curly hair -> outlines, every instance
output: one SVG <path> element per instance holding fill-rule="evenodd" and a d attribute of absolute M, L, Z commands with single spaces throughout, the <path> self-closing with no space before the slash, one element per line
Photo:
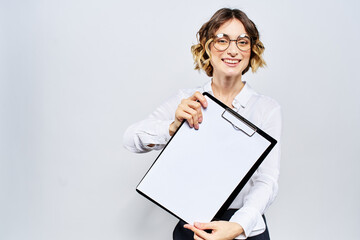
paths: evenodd
<path fill-rule="evenodd" d="M 255 24 L 249 19 L 245 13 L 238 9 L 222 8 L 217 11 L 211 18 L 209 21 L 202 25 L 200 29 L 197 34 L 198 44 L 193 45 L 191 48 L 195 65 L 195 70 L 203 69 L 210 78 L 213 74 L 213 67 L 210 62 L 211 55 L 210 50 L 210 45 L 213 40 L 215 33 L 220 27 L 223 24 L 229 20 L 233 19 L 237 19 L 244 25 L 245 29 L 251 40 L 251 52 L 249 65 L 243 70 L 242 75 L 248 71 L 251 66 L 252 72 L 256 72 L 259 67 L 264 67 L 266 63 L 263 58 L 262 55 L 265 49 L 263 43 L 259 40 L 260 36 Z"/>

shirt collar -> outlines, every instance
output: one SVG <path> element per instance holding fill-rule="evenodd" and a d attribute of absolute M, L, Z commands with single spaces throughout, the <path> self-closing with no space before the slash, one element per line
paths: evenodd
<path fill-rule="evenodd" d="M 204 84 L 206 85 L 203 85 L 203 90 L 204 92 L 208 92 L 209 94 L 213 95 L 212 87 L 211 86 L 212 80 L 209 81 Z"/>
<path fill-rule="evenodd" d="M 252 95 L 256 94 L 256 93 L 247 82 L 244 82 L 245 85 L 244 86 L 237 96 L 235 97 L 233 101 L 233 105 L 235 109 L 239 109 L 240 107 L 245 108 L 247 105 Z M 203 91 L 206 92 L 211 93 L 209 94 L 214 95 L 212 90 L 211 83 L 213 81 L 209 80 L 203 87 Z"/>

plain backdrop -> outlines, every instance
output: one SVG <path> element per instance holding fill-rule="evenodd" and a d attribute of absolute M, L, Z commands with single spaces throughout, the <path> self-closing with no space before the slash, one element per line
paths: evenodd
<path fill-rule="evenodd" d="M 241 8 L 256 23 L 266 48 L 265 56 L 268 66 L 255 74 L 247 73 L 243 78 L 256 90 L 275 99 L 281 104 L 283 112 L 283 132 L 280 188 L 278 198 L 266 214 L 272 239 L 286 240 L 307 239 L 360 239 L 359 227 L 360 223 L 360 145 L 360 97 L 359 52 L 360 32 L 359 1 L 324 0 L 316 1 L 255 0 L 219 1 L 212 0 L 184 1 L 56 0 L 0 0 L 0 240 L 43 240 L 102 239 L 111 240 L 170 239 L 176 219 L 135 192 L 135 187 L 159 153 L 133 154 L 122 148 L 122 135 L 130 124 L 144 118 L 157 106 L 181 88 L 201 86 L 209 77 L 194 70 L 190 48 L 196 41 L 196 33 L 203 23 L 209 19 L 215 11 L 222 7 Z"/>

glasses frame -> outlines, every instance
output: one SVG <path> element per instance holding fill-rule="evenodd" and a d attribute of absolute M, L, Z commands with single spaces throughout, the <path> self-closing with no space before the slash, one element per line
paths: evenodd
<path fill-rule="evenodd" d="M 237 39 L 233 40 L 231 40 L 229 36 L 226 34 L 220 33 L 215 36 L 213 40 L 213 45 L 216 50 L 220 51 L 224 51 L 228 49 L 232 41 L 234 41 L 236 44 L 236 46 L 240 51 L 245 52 L 251 49 L 252 45 L 252 43 L 251 38 L 244 33 L 238 36 Z M 221 50 L 217 48 L 216 49 L 215 43 L 216 39 L 220 38 L 224 38 L 222 37 L 226 37 L 229 41 L 228 45 L 225 49 Z M 241 50 L 237 43 L 239 40 L 243 38 L 247 38 L 250 42 L 249 48 L 246 50 Z"/>

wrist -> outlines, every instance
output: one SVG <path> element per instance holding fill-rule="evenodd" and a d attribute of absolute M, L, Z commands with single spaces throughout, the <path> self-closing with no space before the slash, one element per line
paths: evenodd
<path fill-rule="evenodd" d="M 238 236 L 244 233 L 244 230 L 242 226 L 238 223 L 235 223 L 234 221 L 234 223 L 236 227 L 236 233 L 237 235 L 235 236 Z"/>
<path fill-rule="evenodd" d="M 171 123 L 169 127 L 169 135 L 172 136 L 173 136 L 175 132 L 175 128 L 174 125 L 175 121 Z"/>

